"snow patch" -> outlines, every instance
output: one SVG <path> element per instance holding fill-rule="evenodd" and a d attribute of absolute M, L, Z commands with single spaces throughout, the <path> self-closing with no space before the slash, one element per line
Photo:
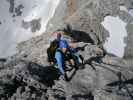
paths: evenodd
<path fill-rule="evenodd" d="M 126 28 L 127 23 L 126 23 L 119 18 L 120 17 L 107 16 L 103 19 L 105 20 L 101 23 L 103 25 L 106 30 L 108 30 L 110 36 L 109 36 L 105 42 L 104 47 L 107 51 L 108 52 L 114 54 L 119 57 L 123 57 L 124 53 L 124 49 L 126 45 L 124 42 L 124 38 L 127 37 L 127 33 Z"/>
<path fill-rule="evenodd" d="M 128 8 L 127 10 L 126 6 L 122 5 L 120 7 L 120 11 L 128 12 Z"/>
<path fill-rule="evenodd" d="M 0 24 L 0 32 L 1 30 L 0 37 L 0 58 L 2 57 L 6 57 L 12 55 L 17 52 L 16 49 L 17 43 L 30 39 L 30 38 L 35 36 L 40 35 L 46 30 L 46 26 L 49 20 L 53 17 L 55 10 L 58 5 L 60 1 L 61 0 L 14 0 L 14 7 L 18 7 L 17 6 L 22 4 L 25 7 L 22 10 L 22 14 L 21 16 L 17 16 L 13 17 L 13 14 L 9 12 L 10 4 L 7 0 L 1 0 L 0 7 L 0 20 L 2 24 Z M 40 24 L 41 24 L 41 29 L 35 32 L 31 32 L 31 30 L 29 29 L 24 29 L 22 26 L 22 21 L 30 21 L 34 19 L 38 19 L 41 18 Z"/>

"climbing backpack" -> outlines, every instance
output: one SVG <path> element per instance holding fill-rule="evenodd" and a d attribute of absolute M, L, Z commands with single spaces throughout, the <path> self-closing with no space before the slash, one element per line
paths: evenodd
<path fill-rule="evenodd" d="M 49 48 L 47 48 L 47 61 L 50 62 L 54 62 L 55 64 L 55 54 L 57 47 L 58 49 L 59 44 L 57 40 L 55 40 L 51 42 Z"/>

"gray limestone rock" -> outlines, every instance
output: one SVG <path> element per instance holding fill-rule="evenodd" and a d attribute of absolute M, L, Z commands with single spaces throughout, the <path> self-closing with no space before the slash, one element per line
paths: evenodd
<path fill-rule="evenodd" d="M 25 30 L 26 29 L 30 28 L 31 32 L 35 32 L 40 30 L 41 26 L 41 22 L 40 24 L 41 20 L 39 17 L 39 19 L 35 19 L 28 22 L 27 22 L 23 20 L 22 22 L 22 26 Z"/>
<path fill-rule="evenodd" d="M 119 15 L 121 19 L 128 23 L 133 19 L 129 14 L 120 11 L 119 6 L 124 4 L 127 8 L 131 8 L 131 2 L 123 0 L 62 0 L 57 8 L 54 16 L 49 23 L 47 27 L 47 31 L 40 36 L 31 39 L 27 41 L 23 42 L 18 45 L 19 52 L 15 55 L 11 57 L 7 58 L 8 59 L 0 64 L 0 99 L 3 100 L 132 100 L 133 98 L 133 71 L 132 64 L 126 60 L 115 56 L 115 55 L 107 53 L 103 48 L 103 44 L 105 40 L 109 35 L 107 31 L 103 27 L 101 24 L 105 16 L 109 15 L 114 16 Z M 72 33 L 67 35 L 69 41 L 70 37 L 72 37 L 79 42 L 77 44 L 80 49 L 79 53 L 84 59 L 84 64 L 79 64 L 76 68 L 72 68 L 72 70 L 66 72 L 66 80 L 59 77 L 58 70 L 52 66 L 48 66 L 46 51 L 49 44 L 49 39 L 51 36 L 51 32 L 52 32 L 58 29 L 64 29 L 68 32 Z M 128 45 L 125 49 L 125 58 L 132 60 L 132 26 L 127 26 L 128 34 L 126 41 Z M 35 32 L 40 29 L 40 19 L 36 19 L 29 22 L 22 21 L 22 26 L 26 29 L 31 28 L 31 31 Z M 65 26 L 70 25 L 70 28 Z"/>
<path fill-rule="evenodd" d="M 120 10 L 120 6 L 124 6 L 125 7 L 129 10 L 132 9 L 132 0 L 94 0 L 84 0 L 80 1 L 70 0 L 63 0 L 65 1 L 61 1 L 60 4 L 62 6 L 58 6 L 56 12 L 54 16 L 49 22 L 48 26 L 47 27 L 47 32 L 49 32 L 57 30 L 57 29 L 66 27 L 67 24 L 71 25 L 74 30 L 78 30 L 83 31 L 90 35 L 95 42 L 99 40 L 94 39 L 95 36 L 97 36 L 102 44 L 103 44 L 109 35 L 108 31 L 101 25 L 101 23 L 107 15 L 108 16 L 118 16 L 125 22 L 130 25 L 131 24 L 133 19 L 131 15 L 127 12 L 123 11 Z M 124 38 L 128 38 L 124 41 L 126 41 L 126 45 L 125 49 L 124 58 L 128 60 L 128 56 L 130 60 L 131 58 L 132 60 L 132 45 L 130 44 L 133 44 L 132 41 L 131 36 L 132 38 L 131 31 L 129 34 L 129 30 L 127 27 L 128 36 Z M 90 30 L 93 30 L 95 34 L 91 34 Z M 63 13 L 66 12 L 65 14 Z M 61 17 L 58 17 L 59 16 Z M 128 28 L 128 25 L 127 26 Z"/>

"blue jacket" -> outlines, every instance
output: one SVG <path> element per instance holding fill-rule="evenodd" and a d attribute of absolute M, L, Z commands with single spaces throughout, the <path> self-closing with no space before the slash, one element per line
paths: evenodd
<path fill-rule="evenodd" d="M 59 48 L 69 48 L 68 42 L 66 40 L 62 39 L 58 40 L 59 42 Z"/>

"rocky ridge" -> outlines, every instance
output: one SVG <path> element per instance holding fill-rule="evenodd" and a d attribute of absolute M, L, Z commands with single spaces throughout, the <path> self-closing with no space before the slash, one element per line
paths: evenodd
<path fill-rule="evenodd" d="M 119 11 L 119 5 L 124 5 L 130 8 L 130 1 L 118 0 L 84 0 L 65 0 L 60 2 L 60 6 L 58 7 L 54 17 L 49 23 L 46 33 L 40 36 L 31 39 L 22 43 L 18 45 L 19 53 L 5 60 L 4 59 L 0 61 L 0 99 L 3 100 L 132 100 L 133 98 L 133 92 L 132 94 L 133 88 L 132 82 L 133 70 L 132 65 L 126 60 L 115 56 L 106 52 L 102 47 L 106 37 L 108 36 L 108 32 L 102 27 L 100 23 L 104 18 L 105 16 L 110 15 L 115 15 L 119 14 L 126 22 L 131 22 L 132 18 L 130 15 L 127 19 L 127 13 Z M 63 29 L 65 28 L 68 32 L 72 33 L 72 37 L 78 41 L 78 46 L 81 47 L 85 44 L 87 44 L 85 48 L 77 53 L 81 54 L 85 60 L 85 65 L 78 69 L 73 68 L 72 70 L 67 72 L 68 78 L 67 82 L 59 79 L 58 70 L 53 67 L 48 65 L 46 58 L 46 49 L 49 43 L 48 41 L 51 36 L 51 32 L 59 28 Z M 72 27 L 66 27 L 66 24 L 68 24 Z M 95 34 L 89 32 L 93 30 Z M 87 39 L 84 37 L 88 37 Z"/>

